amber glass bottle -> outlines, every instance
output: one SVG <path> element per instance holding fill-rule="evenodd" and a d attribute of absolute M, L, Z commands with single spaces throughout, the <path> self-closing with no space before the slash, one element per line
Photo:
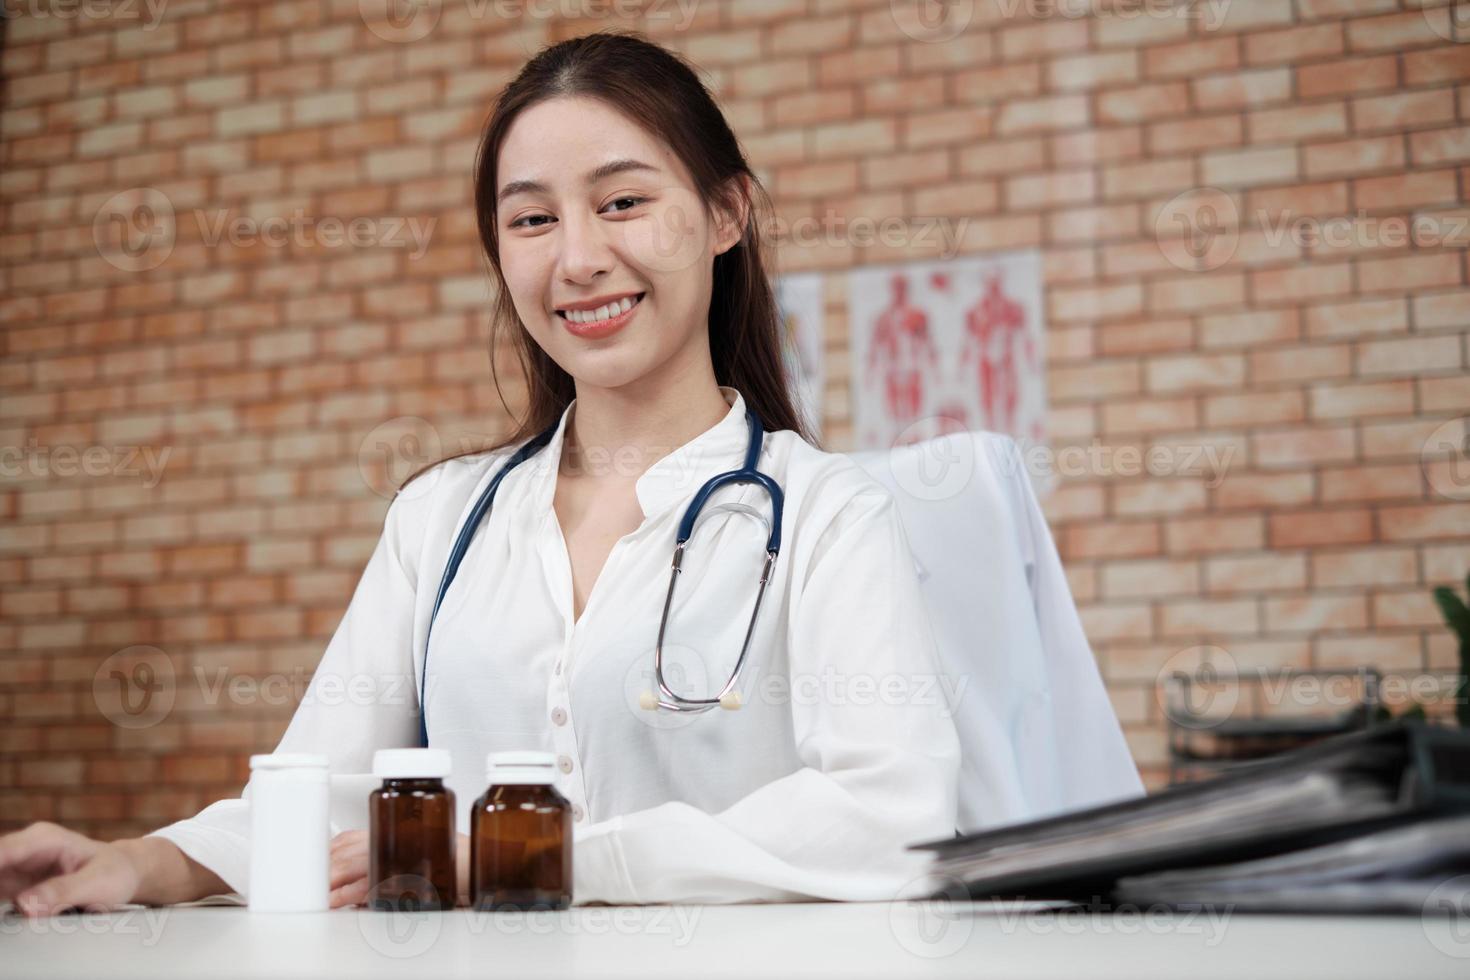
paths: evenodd
<path fill-rule="evenodd" d="M 482 911 L 502 909 L 565 909 L 572 902 L 572 820 L 569 802 L 553 785 L 555 756 L 547 751 L 491 752 L 487 765 L 488 788 L 472 809 L 470 884 L 473 907 Z"/>
<path fill-rule="evenodd" d="M 452 910 L 457 903 L 455 794 L 442 783 L 450 771 L 450 754 L 444 749 L 394 749 L 376 751 L 372 770 L 384 783 L 369 796 L 370 832 L 369 907 L 382 911 Z"/>

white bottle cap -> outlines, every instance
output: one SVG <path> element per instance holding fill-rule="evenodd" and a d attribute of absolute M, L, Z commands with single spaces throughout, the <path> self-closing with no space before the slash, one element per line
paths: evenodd
<path fill-rule="evenodd" d="M 306 768 L 327 768 L 329 764 L 328 756 L 321 754 L 299 753 L 276 753 L 274 754 L 257 754 L 250 757 L 249 763 L 252 770 L 263 769 L 268 770 Z"/>
<path fill-rule="evenodd" d="M 374 755 L 372 772 L 377 777 L 387 779 L 422 779 L 443 778 L 449 776 L 451 771 L 450 752 L 441 748 L 399 748 L 378 750 Z"/>
<path fill-rule="evenodd" d="M 492 784 L 551 784 L 554 779 L 556 756 L 551 752 L 527 750 L 489 752 L 486 769 L 487 777 Z"/>

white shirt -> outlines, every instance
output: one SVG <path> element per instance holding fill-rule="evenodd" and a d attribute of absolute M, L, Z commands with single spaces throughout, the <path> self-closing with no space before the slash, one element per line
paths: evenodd
<path fill-rule="evenodd" d="M 741 467 L 749 439 L 743 396 L 722 386 L 730 411 L 714 427 L 655 462 L 635 482 L 644 523 L 615 544 L 575 624 L 569 556 L 552 503 L 569 405 L 549 445 L 505 476 L 434 622 L 425 699 L 430 744 L 451 752 L 460 833 L 469 833 L 469 809 L 484 790 L 487 752 L 531 748 L 557 753 L 557 787 L 574 805 L 573 902 L 643 903 L 892 899 L 925 893 L 929 856 L 903 847 L 955 834 L 960 741 L 943 700 L 928 697 L 939 671 L 936 643 L 920 595 L 917 573 L 892 494 L 845 455 L 818 451 L 791 430 L 767 432 L 758 467 L 785 491 L 781 546 L 739 685 L 744 707 L 690 715 L 639 708 L 638 692 L 652 690 L 653 653 L 680 519 L 701 485 L 713 475 Z M 418 745 L 418 690 L 429 618 L 452 542 L 466 514 L 517 446 L 444 462 L 408 485 L 388 507 L 384 532 L 277 752 L 324 752 L 334 773 L 368 773 L 375 749 Z M 739 652 L 757 591 L 767 532 L 752 516 L 715 509 L 732 500 L 772 513 L 764 491 L 749 484 L 725 487 L 711 497 L 689 545 L 665 639 L 665 679 L 682 695 L 710 698 L 723 686 Z M 247 792 L 156 832 L 247 895 L 249 842 Z M 708 684 L 691 687 L 704 663 Z"/>

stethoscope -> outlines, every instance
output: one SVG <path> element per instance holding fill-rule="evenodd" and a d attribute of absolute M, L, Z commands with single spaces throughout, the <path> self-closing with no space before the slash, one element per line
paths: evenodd
<path fill-rule="evenodd" d="M 750 648 L 762 601 L 780 546 L 783 492 L 775 480 L 759 471 L 757 465 L 765 433 L 757 417 L 747 406 L 746 419 L 750 435 L 742 468 L 716 475 L 701 486 L 683 516 L 677 534 L 668 590 L 659 626 L 654 658 L 655 680 L 659 693 L 645 691 L 639 696 L 640 707 L 648 711 L 663 708 L 678 712 L 701 713 L 717 706 L 733 711 L 741 706 L 740 694 L 735 688 Z M 669 615 L 685 551 L 699 515 L 708 497 L 727 484 L 756 484 L 765 490 L 773 507 L 769 521 L 759 509 L 743 503 L 727 503 L 722 507 L 751 515 L 765 524 L 768 532 L 765 558 L 754 607 L 732 675 L 716 696 L 702 699 L 683 697 L 666 685 L 663 673 L 663 646 Z M 435 600 L 428 627 L 420 688 L 420 737 L 422 746 L 428 746 L 427 711 L 425 701 L 429 640 L 435 618 L 480 523 L 491 508 L 500 484 L 508 473 L 549 443 L 561 422 L 557 422 L 518 449 L 480 495 L 455 539 Z"/>

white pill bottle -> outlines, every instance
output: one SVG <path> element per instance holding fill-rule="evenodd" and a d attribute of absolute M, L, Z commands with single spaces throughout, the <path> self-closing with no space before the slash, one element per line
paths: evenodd
<path fill-rule="evenodd" d="M 285 753 L 252 756 L 250 788 L 251 838 L 248 906 L 252 912 L 307 912 L 328 910 L 329 888 L 329 787 L 328 760 L 326 755 Z"/>

